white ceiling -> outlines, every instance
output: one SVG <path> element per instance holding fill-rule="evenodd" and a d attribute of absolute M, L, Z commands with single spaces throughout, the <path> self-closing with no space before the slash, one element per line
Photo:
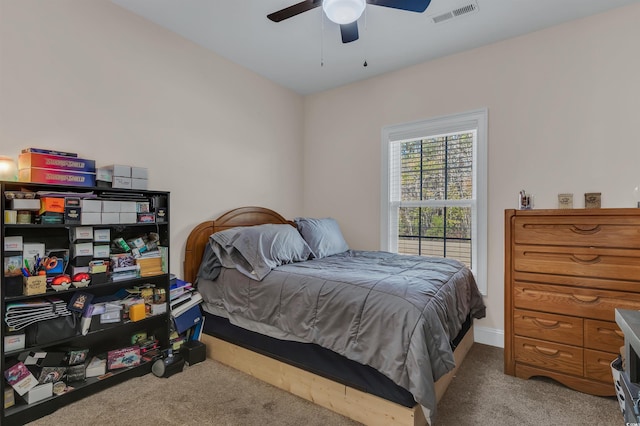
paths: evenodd
<path fill-rule="evenodd" d="M 324 17 L 320 7 L 278 23 L 267 20 L 266 15 L 296 3 L 302 0 L 111 0 L 115 3 L 279 84 L 302 94 L 311 94 L 412 65 L 495 42 L 637 2 L 639 0 L 433 0 L 425 12 L 421 14 L 377 6 L 368 5 L 359 22 L 360 39 L 347 45 L 341 42 L 339 27 Z M 477 5 L 477 11 L 435 24 L 433 17 L 471 3 Z"/>

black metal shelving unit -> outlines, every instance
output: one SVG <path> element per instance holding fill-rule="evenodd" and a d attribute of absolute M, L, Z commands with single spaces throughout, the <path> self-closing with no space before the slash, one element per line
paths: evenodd
<path fill-rule="evenodd" d="M 89 348 L 89 359 L 95 355 L 103 355 L 106 351 L 131 345 L 129 336 L 143 331 L 154 335 L 159 341 L 160 348 L 167 348 L 169 344 L 170 322 L 169 296 L 170 276 L 167 265 L 165 272 L 159 275 L 93 284 L 86 287 L 55 291 L 48 289 L 45 294 L 12 296 L 6 296 L 6 279 L 3 273 L 0 277 L 0 313 L 2 320 L 0 351 L 3 355 L 0 359 L 0 369 L 3 373 L 24 351 L 54 351 L 70 347 Z M 5 352 L 4 343 L 7 328 L 4 320 L 8 303 L 32 300 L 52 296 L 68 301 L 76 291 L 90 292 L 97 297 L 113 294 L 119 290 L 148 283 L 165 289 L 167 300 L 166 312 L 137 321 L 126 321 L 115 326 L 82 334 L 78 331 L 75 336 L 56 340 L 37 346 L 27 346 L 23 349 Z M 50 242 L 58 249 L 63 244 L 72 244 L 71 233 L 75 227 L 86 226 L 110 230 L 112 239 L 117 236 L 127 237 L 139 233 L 156 232 L 160 236 L 160 245 L 170 248 L 169 214 L 163 223 L 127 223 L 86 225 L 80 224 L 5 224 L 5 212 L 10 204 L 5 195 L 6 191 L 59 192 L 83 194 L 92 193 L 100 197 L 108 194 L 108 200 L 126 200 L 139 199 L 153 201 L 161 200 L 164 208 L 169 212 L 169 192 L 145 190 L 127 190 L 98 187 L 81 187 L 20 182 L 0 182 L 0 216 L 1 222 L 0 233 L 3 264 L 5 255 L 10 255 L 14 252 L 4 252 L 4 241 L 6 236 L 23 236 L 24 242 Z M 151 363 L 143 361 L 140 365 L 111 371 L 102 378 L 93 377 L 67 384 L 74 389 L 30 404 L 14 393 L 15 405 L 5 409 L 4 404 L 0 405 L 0 425 L 22 425 L 51 413 L 61 407 L 124 381 L 147 374 L 151 371 Z M 4 403 L 4 390 L 10 387 L 3 375 L 0 384 L 0 390 Z"/>

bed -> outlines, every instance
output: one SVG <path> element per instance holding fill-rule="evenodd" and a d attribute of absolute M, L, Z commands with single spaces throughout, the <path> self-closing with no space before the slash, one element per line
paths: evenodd
<path fill-rule="evenodd" d="M 436 405 L 473 342 L 472 318 L 483 318 L 485 308 L 471 272 L 456 261 L 349 249 L 333 219 L 303 218 L 289 221 L 276 212 L 262 207 L 243 207 L 196 226 L 187 239 L 184 268 L 185 280 L 196 283 L 204 301 L 205 323 L 203 340 L 207 345 L 208 356 L 304 398 L 365 424 L 423 425 L 435 415 Z"/>

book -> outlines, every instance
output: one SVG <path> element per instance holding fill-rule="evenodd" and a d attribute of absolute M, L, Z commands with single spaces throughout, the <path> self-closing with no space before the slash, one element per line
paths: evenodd
<path fill-rule="evenodd" d="M 60 381 L 61 381 L 66 372 L 67 368 L 65 367 L 42 367 L 42 368 L 38 377 L 38 384 L 50 383 L 54 383 Z"/>
<path fill-rule="evenodd" d="M 191 308 L 199 304 L 202 300 L 202 296 L 198 292 L 194 292 L 189 300 L 172 310 L 171 314 L 175 317 L 179 316 Z"/>
<path fill-rule="evenodd" d="M 5 370 L 4 375 L 7 381 L 20 396 L 24 395 L 38 384 L 37 380 L 23 362 L 19 362 Z"/>
<path fill-rule="evenodd" d="M 83 381 L 85 378 L 85 368 L 86 368 L 84 364 L 80 364 L 76 365 L 72 365 L 67 368 L 67 382 L 72 382 Z"/>

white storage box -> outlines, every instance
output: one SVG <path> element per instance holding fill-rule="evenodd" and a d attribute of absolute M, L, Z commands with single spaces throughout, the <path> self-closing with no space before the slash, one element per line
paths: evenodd
<path fill-rule="evenodd" d="M 73 232 L 72 236 L 74 241 L 77 240 L 92 240 L 93 238 L 93 228 L 91 227 L 74 227 L 72 232 Z"/>
<path fill-rule="evenodd" d="M 91 199 L 82 199 L 81 202 L 81 209 L 82 213 L 98 213 L 102 212 L 102 202 L 101 200 Z"/>
<path fill-rule="evenodd" d="M 94 229 L 94 234 L 93 236 L 94 242 L 110 242 L 110 229 Z"/>
<path fill-rule="evenodd" d="M 102 203 L 102 212 L 115 212 L 119 213 L 121 210 L 121 201 L 103 200 Z"/>
<path fill-rule="evenodd" d="M 28 404 L 34 403 L 40 401 L 53 395 L 53 382 L 42 384 L 34 387 L 25 394 L 25 399 Z"/>

